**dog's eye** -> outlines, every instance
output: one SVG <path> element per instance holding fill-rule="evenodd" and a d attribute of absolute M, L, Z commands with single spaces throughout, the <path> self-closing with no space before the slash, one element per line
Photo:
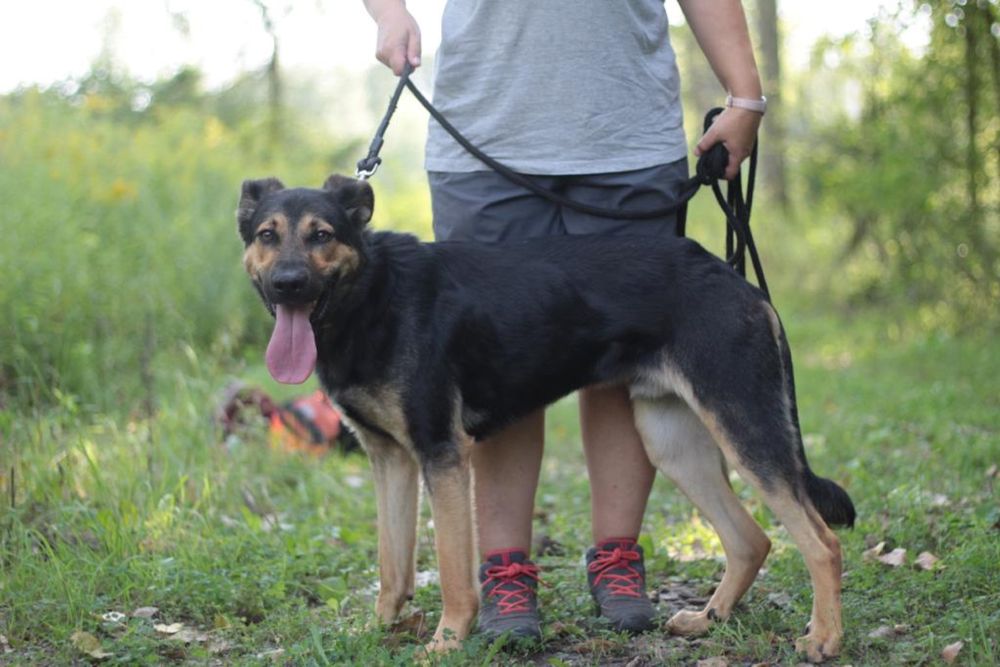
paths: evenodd
<path fill-rule="evenodd" d="M 315 243 L 320 244 L 329 242 L 333 239 L 333 235 L 330 231 L 326 230 L 318 230 L 312 235 L 311 240 Z"/>
<path fill-rule="evenodd" d="M 273 243 L 277 241 L 277 234 L 271 229 L 263 229 L 258 232 L 256 236 L 261 242 L 265 244 L 269 244 Z"/>

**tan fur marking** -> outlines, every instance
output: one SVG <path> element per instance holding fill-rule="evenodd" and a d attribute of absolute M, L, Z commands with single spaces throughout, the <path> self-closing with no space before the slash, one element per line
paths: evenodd
<path fill-rule="evenodd" d="M 400 388 L 387 384 L 362 387 L 354 387 L 337 395 L 335 402 L 347 405 L 355 412 L 359 413 L 364 420 L 389 434 L 397 443 L 415 457 L 415 450 L 411 442 L 408 425 L 403 412 Z M 358 431 L 358 426 L 345 415 L 345 420 Z"/>
<path fill-rule="evenodd" d="M 243 260 L 245 270 L 255 280 L 259 281 L 262 275 L 270 270 L 277 258 L 280 244 L 268 245 L 263 243 L 256 239 L 256 234 L 263 230 L 270 229 L 277 233 L 280 242 L 288 237 L 289 221 L 283 214 L 277 213 L 257 227 L 254 231 L 255 239 L 245 250 Z"/>
<path fill-rule="evenodd" d="M 784 484 L 768 490 L 763 481 L 741 463 L 731 436 L 723 427 L 716 415 L 698 402 L 688 379 L 668 361 L 664 361 L 657 379 L 651 375 L 642 378 L 642 392 L 648 392 L 650 386 L 674 392 L 684 400 L 706 427 L 732 467 L 762 495 L 767 505 L 784 526 L 804 557 L 812 581 L 814 596 L 809 634 L 796 641 L 796 649 L 805 653 L 810 661 L 819 662 L 838 655 L 843 632 L 841 617 L 841 588 L 842 558 L 838 539 L 821 518 L 808 500 L 801 501 Z"/>
<path fill-rule="evenodd" d="M 359 255 L 355 249 L 335 239 L 331 242 L 309 250 L 309 259 L 314 270 L 327 277 L 335 275 L 346 275 L 356 271 L 360 263 Z M 318 231 L 326 231 L 334 235 L 336 229 L 324 219 L 311 213 L 305 213 L 297 224 L 297 234 L 304 247 L 309 248 L 306 243 L 310 237 Z"/>
<path fill-rule="evenodd" d="M 459 463 L 446 466 L 430 466 L 427 471 L 427 482 L 435 526 L 435 542 L 442 590 L 443 612 L 433 638 L 427 648 L 433 651 L 449 650 L 456 647 L 468 635 L 476 616 L 479 601 L 474 568 L 476 549 L 473 524 L 471 467 L 470 462 L 471 440 L 464 434 L 456 434 L 456 445 L 459 450 Z"/>
<path fill-rule="evenodd" d="M 722 580 L 709 602 L 701 611 L 683 610 L 673 616 L 666 627 L 672 634 L 693 635 L 706 633 L 713 620 L 724 620 L 753 582 L 770 549 L 770 541 L 741 504 L 730 486 L 722 453 L 700 420 L 680 398 L 671 397 L 659 399 L 637 399 L 634 403 L 635 421 L 651 461 L 682 490 L 718 533 L 726 555 L 726 569 Z"/>
<path fill-rule="evenodd" d="M 387 624 L 396 619 L 407 600 L 413 596 L 415 579 L 416 533 L 419 502 L 419 467 L 415 458 L 396 442 L 362 428 L 355 428 L 371 463 L 375 485 L 377 505 L 379 580 L 380 587 L 376 603 L 376 615 L 380 622 Z"/>
<path fill-rule="evenodd" d="M 311 251 L 310 257 L 313 267 L 324 276 L 330 276 L 337 275 L 342 276 L 354 273 L 360 265 L 359 255 L 355 249 L 347 245 L 334 241 Z"/>
<path fill-rule="evenodd" d="M 809 634 L 796 641 L 796 649 L 805 653 L 810 661 L 819 662 L 838 655 L 843 632 L 841 617 L 841 577 L 842 565 L 839 541 L 811 506 L 806 506 L 785 487 L 767 490 L 762 481 L 740 463 L 730 439 L 714 417 L 707 419 L 701 416 L 730 462 L 738 471 L 743 479 L 751 483 L 762 495 L 767 505 L 784 526 L 804 557 L 812 581 L 814 597 Z"/>

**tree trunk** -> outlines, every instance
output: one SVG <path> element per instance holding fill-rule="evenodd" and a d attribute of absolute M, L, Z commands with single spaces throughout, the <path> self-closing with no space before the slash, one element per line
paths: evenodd
<path fill-rule="evenodd" d="M 269 115 L 268 119 L 269 139 L 273 147 L 281 143 L 282 125 L 282 111 L 283 107 L 282 94 L 283 89 L 279 64 L 279 40 L 276 28 L 267 4 L 262 0 L 251 0 L 261 13 L 263 26 L 272 42 L 272 54 L 266 70 L 268 86 L 268 101 Z"/>
<path fill-rule="evenodd" d="M 976 143 L 978 111 L 979 77 L 977 57 L 977 12 L 974 3 L 970 3 L 965 9 L 964 39 L 965 45 L 965 80 L 967 148 L 966 153 L 967 191 L 971 220 L 974 226 L 977 222 L 979 213 L 978 181 L 979 161 Z"/>
<path fill-rule="evenodd" d="M 763 87 L 768 100 L 768 110 L 762 124 L 764 141 L 762 145 L 761 164 L 764 183 L 774 199 L 783 208 L 787 208 L 788 200 L 785 160 L 785 128 L 781 90 L 780 35 L 777 15 L 776 0 L 758 0 L 756 4 L 757 34 L 762 64 L 761 70 Z"/>
<path fill-rule="evenodd" d="M 985 27 L 984 34 L 987 38 L 990 46 L 990 69 L 992 73 L 993 92 L 996 100 L 995 109 L 1000 109 L 1000 40 L 992 35 L 992 27 L 994 23 L 1000 25 L 1000 20 L 995 5 L 986 4 L 983 18 Z M 993 176 L 998 180 L 993 182 L 1000 182 L 1000 131 L 996 131 L 994 135 L 994 156 L 996 163 L 996 172 Z"/>

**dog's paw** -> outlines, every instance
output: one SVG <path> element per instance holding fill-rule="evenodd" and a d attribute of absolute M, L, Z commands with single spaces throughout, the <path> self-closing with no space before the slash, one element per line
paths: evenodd
<path fill-rule="evenodd" d="M 375 609 L 375 615 L 380 623 L 387 626 L 392 625 L 400 616 L 403 608 L 407 601 L 407 598 L 399 595 L 391 595 L 380 592 L 376 600 Z"/>
<path fill-rule="evenodd" d="M 797 639 L 795 645 L 796 651 L 800 653 L 804 653 L 809 661 L 813 663 L 821 663 L 828 659 L 839 656 L 841 639 L 840 635 L 830 635 L 824 636 L 810 631 L 809 634 Z"/>
<path fill-rule="evenodd" d="M 714 615 L 708 610 L 699 611 L 683 610 L 676 613 L 666 624 L 666 630 L 670 633 L 675 635 L 690 636 L 702 635 L 708 632 L 714 619 Z"/>

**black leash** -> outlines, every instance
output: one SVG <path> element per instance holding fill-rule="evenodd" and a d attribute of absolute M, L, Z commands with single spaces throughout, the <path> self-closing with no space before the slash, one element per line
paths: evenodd
<path fill-rule="evenodd" d="M 698 159 L 694 175 L 681 186 L 679 201 L 668 207 L 636 211 L 597 207 L 573 200 L 538 185 L 526 177 L 487 155 L 473 144 L 438 111 L 409 78 L 413 70 L 410 64 L 406 64 L 369 148 L 368 154 L 357 163 L 357 178 L 367 179 L 376 173 L 383 160 L 379 156 L 390 119 L 394 113 L 404 87 L 408 89 L 433 118 L 468 152 L 508 180 L 556 204 L 582 213 L 611 219 L 634 220 L 661 218 L 676 214 L 678 235 L 685 234 L 687 203 L 698 191 L 702 185 L 710 185 L 727 222 L 726 247 L 726 261 L 745 278 L 745 255 L 749 252 L 759 287 L 770 302 L 770 297 L 763 271 L 749 225 L 755 179 L 758 147 L 756 141 L 751 152 L 746 199 L 744 199 L 740 174 L 728 182 L 726 198 L 718 182 L 723 179 L 729 156 L 726 148 L 719 142 Z M 705 131 L 723 109 L 716 108 L 709 111 L 705 119 Z"/>

